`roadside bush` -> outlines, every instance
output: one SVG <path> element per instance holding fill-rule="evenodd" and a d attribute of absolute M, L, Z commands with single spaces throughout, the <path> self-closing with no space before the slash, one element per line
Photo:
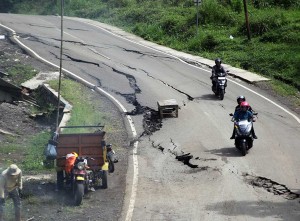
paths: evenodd
<path fill-rule="evenodd" d="M 211 23 L 223 25 L 232 25 L 237 23 L 238 19 L 237 20 L 237 15 L 229 9 L 221 5 L 215 0 L 210 0 L 212 1 L 204 1 L 200 8 L 199 9 L 200 19 L 200 23 L 203 24 L 207 24 Z"/>
<path fill-rule="evenodd" d="M 128 24 L 143 23 L 147 24 L 154 23 L 160 18 L 158 15 L 163 14 L 162 10 L 158 8 L 150 8 L 146 9 L 143 7 L 131 7 L 130 9 L 126 9 L 126 11 L 124 11 L 123 20 L 124 21 Z"/>
<path fill-rule="evenodd" d="M 93 18 L 91 19 L 97 18 L 106 13 L 107 13 L 107 8 L 103 6 L 103 7 L 96 8 L 90 9 L 83 8 L 83 9 L 78 10 L 74 11 L 74 16 L 84 18 Z"/>
<path fill-rule="evenodd" d="M 219 44 L 219 43 L 216 38 L 212 35 L 208 34 L 208 36 L 207 34 L 201 42 L 201 47 L 202 49 L 210 51 L 211 50 L 215 49 Z"/>
<path fill-rule="evenodd" d="M 256 36 L 261 36 L 265 33 L 281 27 L 287 24 L 287 20 L 283 14 L 281 13 L 277 13 L 274 11 L 272 12 L 264 10 L 259 10 L 261 11 L 256 11 L 254 15 L 249 18 L 249 23 L 251 34 L 251 35 Z M 245 24 L 241 24 L 239 28 L 239 33 L 246 34 L 246 28 Z"/>
<path fill-rule="evenodd" d="M 299 8 L 300 4 L 298 0 L 252 0 L 252 4 L 253 4 L 255 8 L 264 8 L 269 7 L 276 6 L 284 8 L 296 7 Z"/>
<path fill-rule="evenodd" d="M 187 28 L 185 17 L 177 14 L 171 14 L 169 15 L 165 15 L 161 20 L 160 25 L 163 31 L 168 35 L 179 35 L 183 33 L 188 30 L 188 26 Z"/>
<path fill-rule="evenodd" d="M 285 26 L 271 32 L 264 33 L 260 39 L 261 42 L 268 42 L 279 43 L 296 44 L 300 44 L 300 37 L 299 32 L 300 34 L 300 27 L 294 26 Z"/>
<path fill-rule="evenodd" d="M 124 7 L 126 7 L 130 5 L 130 0 L 107 0 L 107 2 L 108 6 L 113 8 L 115 7 L 119 8 Z"/>
<path fill-rule="evenodd" d="M 140 36 L 145 39 L 148 40 L 152 40 L 156 42 L 160 42 L 163 38 L 164 34 L 160 27 L 156 25 L 152 25 L 136 24 L 132 30 L 133 33 Z"/>
<path fill-rule="evenodd" d="M 196 37 L 194 38 L 189 39 L 189 41 L 187 43 L 187 50 L 190 51 L 197 52 L 201 52 L 202 50 L 201 43 L 201 39 Z"/>
<path fill-rule="evenodd" d="M 234 0 L 230 1 L 231 3 L 231 7 L 235 12 L 240 13 L 243 11 L 243 4 L 241 0 Z"/>
<path fill-rule="evenodd" d="M 163 4 L 173 6 L 183 6 L 186 2 L 186 0 L 162 0 Z"/>
<path fill-rule="evenodd" d="M 127 22 L 125 23 L 133 24 L 141 22 L 147 23 L 148 21 L 147 16 L 145 16 L 145 12 L 143 8 L 138 8 L 134 7 L 136 8 L 132 8 L 132 10 L 126 10 L 126 12 L 124 14 L 124 20 Z"/>
<path fill-rule="evenodd" d="M 230 8 L 236 12 L 241 13 L 243 9 L 243 5 L 242 0 L 217 0 L 220 2 L 218 3 L 224 6 L 227 6 L 232 7 Z"/>

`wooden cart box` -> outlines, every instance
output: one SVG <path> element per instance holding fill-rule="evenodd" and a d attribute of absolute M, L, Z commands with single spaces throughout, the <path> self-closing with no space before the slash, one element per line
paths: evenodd
<path fill-rule="evenodd" d="M 56 166 L 61 169 L 64 169 L 65 163 L 65 156 L 70 153 L 75 152 L 80 156 L 90 157 L 96 159 L 94 160 L 88 159 L 88 166 L 94 169 L 100 169 L 104 163 L 103 150 L 105 146 L 105 141 L 102 133 L 84 133 L 80 134 L 60 134 L 58 139 L 57 152 Z"/>

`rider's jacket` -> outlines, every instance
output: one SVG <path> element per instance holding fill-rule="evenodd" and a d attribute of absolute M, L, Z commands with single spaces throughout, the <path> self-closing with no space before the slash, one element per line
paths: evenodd
<path fill-rule="evenodd" d="M 233 118 L 236 120 L 248 120 L 253 118 L 253 114 L 249 111 L 248 110 L 246 111 L 238 110 L 240 111 L 236 111 L 234 114 Z"/>
<path fill-rule="evenodd" d="M 235 112 L 240 111 L 241 111 L 241 109 L 240 105 L 237 105 L 235 108 Z M 251 111 L 249 112 L 254 113 L 254 111 L 251 106 L 249 106 L 248 111 Z"/>
<path fill-rule="evenodd" d="M 219 73 L 225 73 L 226 74 L 225 68 L 221 65 L 219 67 L 216 65 L 215 64 L 212 68 L 212 76 L 210 77 L 214 78 L 217 77 Z"/>

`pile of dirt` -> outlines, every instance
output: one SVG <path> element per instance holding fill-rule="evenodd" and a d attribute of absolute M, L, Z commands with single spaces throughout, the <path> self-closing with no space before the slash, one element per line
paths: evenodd
<path fill-rule="evenodd" d="M 9 142 L 5 138 L 5 133 L 13 136 L 18 137 L 19 142 L 22 142 L 22 140 L 29 136 L 31 136 L 41 131 L 47 130 L 51 130 L 51 124 L 48 125 L 45 121 L 49 121 L 47 119 L 41 120 L 31 118 L 31 114 L 30 107 L 31 109 L 31 104 L 24 102 L 19 102 L 16 104 L 4 103 L 0 104 L 0 129 L 3 131 L 0 134 L 0 142 Z"/>

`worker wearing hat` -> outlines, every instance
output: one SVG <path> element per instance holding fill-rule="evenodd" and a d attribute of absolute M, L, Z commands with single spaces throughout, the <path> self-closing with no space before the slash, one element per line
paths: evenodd
<path fill-rule="evenodd" d="M 3 215 L 5 203 L 5 200 L 6 194 L 13 200 L 15 209 L 15 220 L 17 221 L 21 221 L 21 203 L 20 196 L 22 188 L 22 172 L 18 167 L 17 165 L 13 164 L 12 163 L 9 167 L 0 174 L 0 221 L 4 220 L 3 219 Z"/>

